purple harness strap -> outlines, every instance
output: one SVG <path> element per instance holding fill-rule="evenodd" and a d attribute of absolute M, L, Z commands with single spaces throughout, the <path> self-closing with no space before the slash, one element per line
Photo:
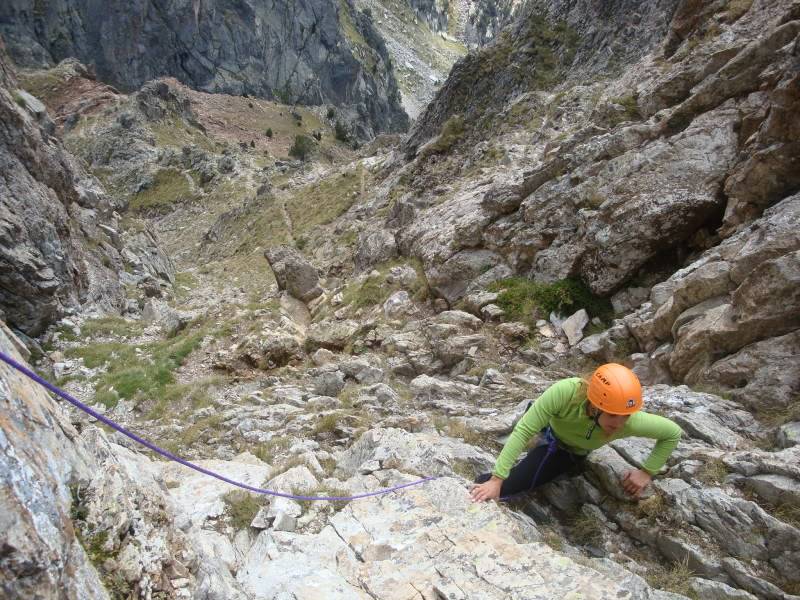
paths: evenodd
<path fill-rule="evenodd" d="M 382 495 L 437 479 L 437 477 L 428 477 L 411 482 L 376 491 L 349 496 L 338 497 L 322 496 L 307 496 L 288 494 L 266 489 L 259 488 L 233 480 L 181 458 L 126 429 L 110 419 L 99 413 L 39 376 L 4 353 L 0 350 L 0 359 L 29 378 L 65 400 L 77 408 L 138 443 L 170 460 L 174 461 L 201 473 L 238 487 L 255 493 L 298 500 L 317 501 L 346 501 Z"/>

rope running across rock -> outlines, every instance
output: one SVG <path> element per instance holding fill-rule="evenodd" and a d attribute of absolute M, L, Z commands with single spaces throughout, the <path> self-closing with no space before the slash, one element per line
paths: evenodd
<path fill-rule="evenodd" d="M 50 383 L 9 356 L 0 351 L 0 359 L 10 366 L 71 404 L 106 425 L 162 456 L 196 471 L 254 493 L 304 501 L 348 501 L 383 495 L 406 488 L 419 485 L 438 478 L 436 477 L 427 477 L 411 482 L 375 491 L 348 496 L 337 497 L 333 496 L 311 496 L 295 495 L 256 487 L 236 481 L 177 456 L 130 431 L 81 402 L 56 386 Z"/>

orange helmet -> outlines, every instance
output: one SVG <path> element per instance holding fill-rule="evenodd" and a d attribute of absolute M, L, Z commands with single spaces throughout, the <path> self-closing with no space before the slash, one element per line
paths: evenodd
<path fill-rule="evenodd" d="M 592 405 L 604 412 L 616 415 L 630 415 L 641 409 L 643 404 L 641 384 L 635 374 L 629 369 L 619 364 L 609 363 L 599 367 L 592 375 L 588 385 L 587 396 Z"/>

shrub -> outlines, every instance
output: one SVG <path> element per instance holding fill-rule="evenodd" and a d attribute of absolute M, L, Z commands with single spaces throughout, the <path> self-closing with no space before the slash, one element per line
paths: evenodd
<path fill-rule="evenodd" d="M 749 11 L 753 4 L 753 0 L 729 0 L 728 7 L 725 16 L 729 22 L 734 22 Z"/>
<path fill-rule="evenodd" d="M 23 96 L 17 92 L 15 90 L 12 94 L 15 103 L 22 108 L 25 109 L 27 108 L 27 104 Z"/>
<path fill-rule="evenodd" d="M 238 531 L 242 529 L 248 528 L 253 519 L 256 515 L 261 505 L 255 495 L 241 490 L 235 490 L 227 493 L 223 496 L 223 500 L 227 507 L 229 516 L 234 529 Z"/>
<path fill-rule="evenodd" d="M 727 467 L 721 459 L 717 458 L 709 460 L 705 460 L 696 475 L 697 479 L 708 485 L 718 485 L 723 482 L 729 472 Z"/>
<path fill-rule="evenodd" d="M 586 545 L 597 545 L 603 542 L 603 533 L 604 525 L 599 522 L 597 518 L 581 512 L 574 516 L 569 523 L 570 531 L 578 543 Z"/>
<path fill-rule="evenodd" d="M 682 561 L 674 563 L 668 568 L 659 565 L 648 569 L 645 578 L 652 587 L 691 597 L 695 597 L 691 588 L 691 578 L 695 575 L 688 563 L 688 554 L 686 559 Z"/>
<path fill-rule="evenodd" d="M 272 128 L 268 128 L 265 133 L 266 137 L 272 139 L 274 134 Z"/>
<path fill-rule="evenodd" d="M 350 139 L 349 133 L 345 125 L 338 119 L 335 123 L 334 132 L 336 140 L 347 143 Z"/>
<path fill-rule="evenodd" d="M 314 148 L 314 142 L 308 136 L 302 135 L 296 135 L 294 142 L 289 151 L 289 155 L 303 161 L 311 154 Z"/>
<path fill-rule="evenodd" d="M 155 173 L 149 186 L 138 191 L 130 200 L 129 208 L 134 211 L 150 209 L 160 210 L 169 208 L 172 204 L 193 199 L 195 195 L 190 182 L 182 172 L 172 168 L 165 168 Z"/>
<path fill-rule="evenodd" d="M 275 456 L 288 449 L 292 438 L 285 436 L 274 436 L 254 449 L 252 453 L 265 463 L 271 464 L 275 461 Z"/>
<path fill-rule="evenodd" d="M 147 351 L 137 354 L 131 345 L 116 343 L 101 343 L 85 345 L 67 350 L 67 356 L 83 359 L 84 365 L 90 368 L 107 365 L 106 370 L 97 376 L 95 401 L 112 408 L 120 398 L 142 400 L 159 400 L 166 392 L 167 386 L 175 383 L 174 372 L 191 352 L 200 345 L 206 333 L 206 329 L 189 327 L 173 338 L 154 342 L 141 347 Z"/>
<path fill-rule="evenodd" d="M 329 108 L 327 111 L 326 115 L 327 119 L 331 120 L 332 119 L 335 117 L 335 112 L 333 108 Z"/>
<path fill-rule="evenodd" d="M 443 125 L 439 137 L 426 147 L 426 154 L 444 153 L 450 150 L 463 136 L 465 128 L 464 118 L 460 115 L 452 115 Z"/>
<path fill-rule="evenodd" d="M 339 420 L 339 416 L 335 413 L 331 413 L 322 417 L 319 422 L 314 426 L 314 434 L 326 433 L 330 433 L 334 432 Z"/>
<path fill-rule="evenodd" d="M 377 278 L 370 277 L 359 286 L 353 296 L 352 303 L 355 308 L 363 308 L 383 303 L 388 296 L 386 288 L 381 281 Z"/>
<path fill-rule="evenodd" d="M 489 289 L 500 293 L 497 303 L 505 312 L 509 320 L 518 320 L 532 324 L 534 320 L 534 312 L 539 311 L 545 315 L 554 312 L 562 314 L 569 314 L 581 309 L 586 309 L 590 316 L 609 321 L 614 312 L 609 300 L 595 296 L 582 281 L 567 279 L 550 284 L 539 283 L 523 278 L 517 277 L 497 281 L 490 285 Z"/>

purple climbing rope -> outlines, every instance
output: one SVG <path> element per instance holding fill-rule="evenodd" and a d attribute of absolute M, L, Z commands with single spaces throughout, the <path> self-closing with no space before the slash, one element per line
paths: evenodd
<path fill-rule="evenodd" d="M 402 489 L 418 485 L 438 478 L 436 477 L 427 477 L 411 482 L 376 491 L 349 496 L 336 497 L 330 496 L 306 496 L 289 494 L 255 487 L 241 482 L 236 481 L 179 457 L 130 431 L 81 402 L 36 374 L 4 353 L 0 350 L 0 359 L 29 378 L 101 422 L 149 449 L 169 459 L 201 473 L 238 487 L 255 493 L 304 501 L 348 501 L 387 494 Z"/>

